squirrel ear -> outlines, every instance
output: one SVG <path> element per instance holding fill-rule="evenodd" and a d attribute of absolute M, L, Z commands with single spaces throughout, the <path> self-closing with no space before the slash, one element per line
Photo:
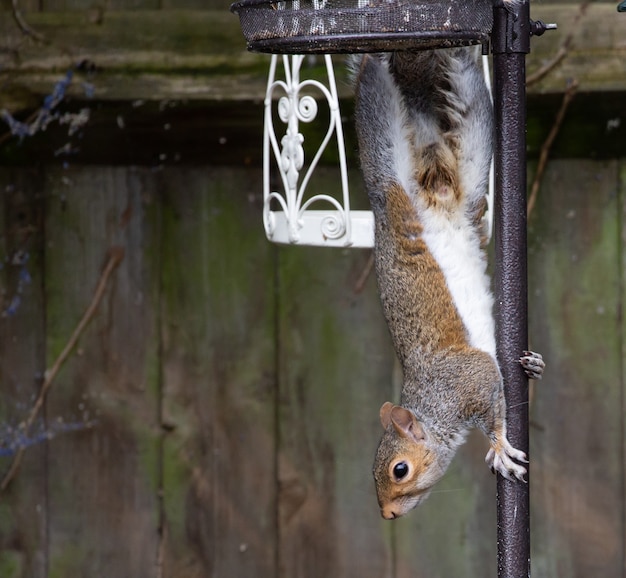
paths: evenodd
<path fill-rule="evenodd" d="M 422 426 L 413 413 L 409 410 L 400 406 L 394 406 L 391 408 L 390 417 L 397 432 L 401 437 L 414 439 L 413 441 L 418 442 L 424 439 L 425 435 Z"/>
<path fill-rule="evenodd" d="M 380 419 L 383 429 L 387 429 L 388 426 L 391 422 L 391 416 L 392 410 L 394 406 L 391 402 L 385 402 L 380 409 Z"/>

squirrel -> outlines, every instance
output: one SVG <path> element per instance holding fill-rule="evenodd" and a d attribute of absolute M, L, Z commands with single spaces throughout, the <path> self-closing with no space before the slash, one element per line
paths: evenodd
<path fill-rule="evenodd" d="M 373 472 L 381 515 L 388 520 L 399 517 L 424 501 L 435 483 L 441 479 L 471 427 L 481 429 L 491 444 L 485 462 L 506 478 L 524 480 L 526 453 L 514 448 L 507 439 L 506 412 L 502 378 L 496 358 L 495 330 L 485 248 L 487 238 L 483 217 L 486 207 L 486 191 L 493 144 L 493 112 L 490 96 L 480 68 L 476 46 L 425 51 L 359 55 L 352 60 L 356 84 L 355 120 L 361 168 L 375 220 L 375 268 L 381 302 L 393 344 L 404 373 L 400 404 L 384 403 L 379 412 L 384 431 L 375 458 Z M 540 378 L 545 364 L 539 354 L 524 351 L 520 361 L 529 377 Z"/>

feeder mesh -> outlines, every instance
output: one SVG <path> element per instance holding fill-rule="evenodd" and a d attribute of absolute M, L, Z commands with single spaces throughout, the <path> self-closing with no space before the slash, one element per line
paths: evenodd
<path fill-rule="evenodd" d="M 422 0 L 414 2 L 387 0 L 287 0 L 272 2 L 265 0 L 243 0 L 232 5 L 231 10 L 239 15 L 242 30 L 250 49 L 265 52 L 290 53 L 323 52 L 368 52 L 445 47 L 479 43 L 487 40 L 492 27 L 493 5 L 490 0 Z"/>

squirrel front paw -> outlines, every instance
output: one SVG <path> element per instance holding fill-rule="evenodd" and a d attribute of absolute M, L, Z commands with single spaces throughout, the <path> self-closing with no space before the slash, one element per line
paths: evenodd
<path fill-rule="evenodd" d="M 542 378 L 545 367 L 545 363 L 540 353 L 529 351 L 524 351 L 522 356 L 519 360 L 528 378 L 538 380 Z"/>
<path fill-rule="evenodd" d="M 512 447 L 505 436 L 504 438 L 491 443 L 491 447 L 486 456 L 485 461 L 493 473 L 499 472 L 505 478 L 511 481 L 515 478 L 523 482 L 527 481 L 524 478 L 527 472 L 526 468 L 512 460 L 516 460 L 519 462 L 528 463 L 525 453 Z"/>

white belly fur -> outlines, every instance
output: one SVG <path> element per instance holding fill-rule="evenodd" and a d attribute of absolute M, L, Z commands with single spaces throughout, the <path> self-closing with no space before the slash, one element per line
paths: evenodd
<path fill-rule="evenodd" d="M 493 298 L 490 286 L 490 280 L 486 272 L 487 262 L 484 254 L 480 247 L 480 240 L 471 225 L 463 215 L 459 215 L 456 219 L 435 210 L 422 208 L 420 212 L 424 228 L 423 239 L 442 270 L 454 303 L 465 327 L 470 345 L 496 357 L 495 330 L 493 315 Z"/>

